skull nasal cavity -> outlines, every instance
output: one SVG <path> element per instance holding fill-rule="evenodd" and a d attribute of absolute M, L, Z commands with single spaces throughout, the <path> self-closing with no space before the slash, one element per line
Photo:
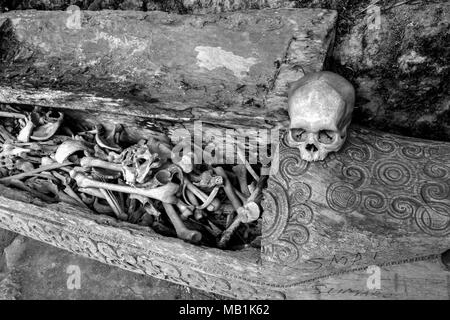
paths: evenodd
<path fill-rule="evenodd" d="M 314 152 L 318 151 L 318 148 L 313 144 L 307 144 L 306 146 L 306 150 L 309 151 Z"/>

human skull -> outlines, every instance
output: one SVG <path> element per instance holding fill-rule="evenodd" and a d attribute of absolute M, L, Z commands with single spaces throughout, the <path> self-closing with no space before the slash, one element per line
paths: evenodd
<path fill-rule="evenodd" d="M 289 131 L 286 138 L 288 145 L 292 147 L 298 147 L 300 151 L 300 156 L 303 160 L 310 161 L 317 161 L 324 160 L 329 153 L 338 151 L 344 143 L 346 138 L 348 125 L 350 124 L 355 98 L 355 94 L 354 89 L 350 82 L 339 75 L 331 72 L 317 72 L 306 75 L 291 85 L 288 101 L 288 111 L 290 119 Z"/>
<path fill-rule="evenodd" d="M 122 165 L 122 172 L 124 176 L 125 182 L 130 185 L 134 185 L 136 183 L 141 184 L 145 183 L 151 174 L 153 169 L 158 168 L 161 166 L 159 155 L 150 151 L 148 146 L 141 140 L 139 143 L 128 148 L 124 150 L 120 156 L 120 161 Z"/>

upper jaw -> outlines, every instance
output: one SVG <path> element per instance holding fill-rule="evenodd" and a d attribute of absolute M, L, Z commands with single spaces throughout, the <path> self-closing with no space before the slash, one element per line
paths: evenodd
<path fill-rule="evenodd" d="M 300 150 L 300 154 L 302 159 L 309 162 L 321 161 L 324 157 L 321 156 L 319 152 L 311 152 L 301 149 Z"/>

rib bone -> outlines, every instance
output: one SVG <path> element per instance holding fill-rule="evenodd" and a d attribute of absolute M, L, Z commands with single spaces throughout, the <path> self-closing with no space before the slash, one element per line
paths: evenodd
<path fill-rule="evenodd" d="M 212 199 L 213 200 L 209 199 L 212 197 L 206 195 L 206 194 L 195 186 L 187 179 L 184 179 L 186 188 L 199 198 L 203 203 L 203 207 L 207 202 L 212 201 L 207 205 L 206 209 L 209 211 L 215 211 L 219 209 L 221 205 L 220 200 L 216 198 Z"/>
<path fill-rule="evenodd" d="M 200 205 L 200 204 L 196 196 L 189 190 L 187 190 L 186 193 L 186 195 L 190 203 L 196 207 L 199 207 Z M 198 220 L 205 216 L 204 211 L 201 209 L 196 208 L 194 212 L 194 216 L 196 220 Z"/>

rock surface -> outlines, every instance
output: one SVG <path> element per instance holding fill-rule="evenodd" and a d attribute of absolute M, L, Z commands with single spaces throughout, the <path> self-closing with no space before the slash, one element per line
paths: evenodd
<path fill-rule="evenodd" d="M 438 140 L 450 140 L 450 100 L 449 96 L 450 58 L 449 38 L 450 24 L 450 2 L 426 5 L 421 4 L 397 6 L 389 10 L 381 11 L 378 18 L 376 12 L 368 10 L 356 21 L 350 32 L 340 40 L 334 51 L 335 67 L 356 84 L 358 96 L 356 120 L 377 129 Z"/>
<path fill-rule="evenodd" d="M 238 10 L 268 8 L 276 8 L 284 6 L 291 6 L 295 5 L 295 1 L 281 0 L 6 0 L 0 8 L 4 10 L 20 10 L 27 9 L 50 10 L 64 10 L 70 5 L 76 5 L 85 10 L 102 10 L 106 9 L 113 10 L 139 10 L 146 11 L 159 10 L 178 13 L 214 13 Z"/>

